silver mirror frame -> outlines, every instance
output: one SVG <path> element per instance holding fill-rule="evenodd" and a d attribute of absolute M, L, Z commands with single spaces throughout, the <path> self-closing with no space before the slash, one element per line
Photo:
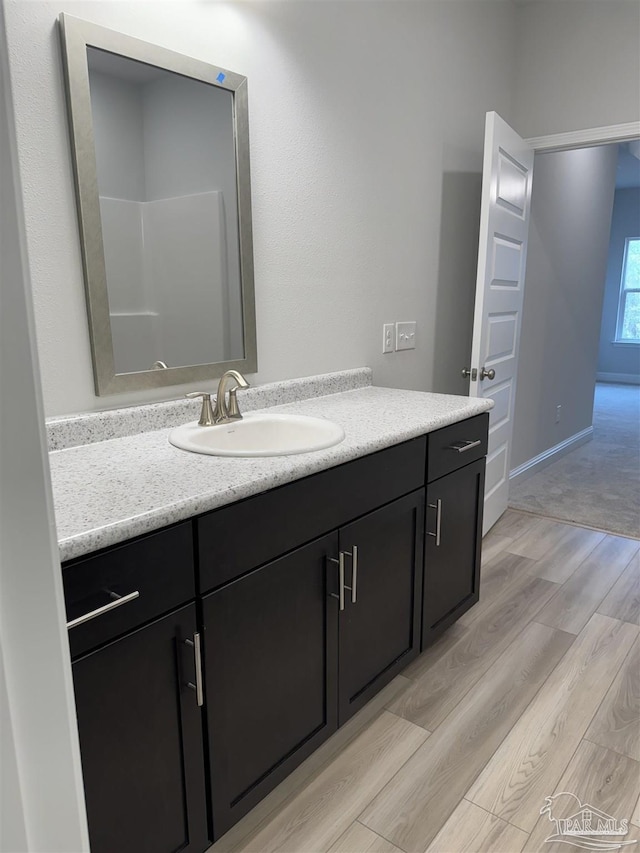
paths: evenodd
<path fill-rule="evenodd" d="M 220 377 L 226 370 L 234 369 L 244 373 L 255 373 L 257 369 L 257 353 L 250 178 L 247 85 L 246 77 L 210 64 L 85 21 L 61 12 L 59 17 L 76 190 L 80 234 L 95 387 L 98 396 L 166 386 L 201 382 Z M 87 55 L 88 46 L 154 66 L 228 90 L 233 95 L 238 207 L 239 250 L 244 347 L 244 358 L 230 361 L 117 374 L 115 368 L 99 198 Z M 217 78 L 221 73 L 225 76 L 221 83 Z"/>

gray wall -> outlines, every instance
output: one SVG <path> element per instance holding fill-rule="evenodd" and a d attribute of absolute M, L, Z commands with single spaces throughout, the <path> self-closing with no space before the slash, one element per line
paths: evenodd
<path fill-rule="evenodd" d="M 599 374 L 612 374 L 626 376 L 625 381 L 635 381 L 640 383 L 640 345 L 614 344 L 625 242 L 627 238 L 640 238 L 640 188 L 617 189 L 615 194 L 602 316 L 599 356 L 597 369 Z M 605 379 L 606 375 L 599 378 Z"/>
<path fill-rule="evenodd" d="M 512 470 L 566 439 L 591 426 L 602 306 L 617 162 L 617 146 L 611 145 L 572 151 L 538 154 L 535 158 L 531 216 L 515 410 L 514 433 L 511 464 Z M 561 423 L 555 424 L 557 404 L 562 406 Z"/>
<path fill-rule="evenodd" d="M 582 129 L 638 121 L 640 117 L 640 52 L 638 48 L 638 36 L 640 32 L 640 4 L 635 0 L 562 0 L 562 2 L 525 2 L 519 6 L 517 20 L 517 36 L 518 52 L 513 119 L 516 129 L 525 138 Z"/>
<path fill-rule="evenodd" d="M 458 374 L 470 353 L 484 120 L 485 111 L 494 109 L 510 120 L 516 6 L 512 2 L 471 0 L 418 3 L 340 2 L 144 3 L 7 1 L 29 242 L 47 411 L 51 415 L 179 396 L 187 387 L 101 398 L 94 397 L 59 49 L 54 23 L 61 10 L 234 70 L 248 76 L 258 336 L 259 382 L 366 365 L 373 366 L 378 384 L 466 393 Z M 382 356 L 382 323 L 410 319 L 418 320 L 417 350 Z"/>
<path fill-rule="evenodd" d="M 614 0 L 598 3 L 607 14 L 594 13 L 589 2 L 515 4 L 510 0 L 430 0 L 426 2 L 237 2 L 124 3 L 101 0 L 6 0 L 29 245 L 47 414 L 52 415 L 179 396 L 184 387 L 98 399 L 94 395 L 58 41 L 54 23 L 61 10 L 245 74 L 249 82 L 259 372 L 253 381 L 262 382 L 370 364 L 378 385 L 467 393 L 458 371 L 470 359 L 484 120 L 486 110 L 496 110 L 525 136 L 637 118 L 637 46 L 628 5 Z M 381 327 L 385 321 L 418 320 L 417 350 L 382 356 Z M 555 31 L 580 33 L 580 50 L 568 53 Z M 514 82 L 517 56 L 521 70 L 519 87 Z M 616 48 L 598 52 L 601 41 Z"/>
<path fill-rule="evenodd" d="M 146 201 L 145 179 L 143 108 L 142 88 L 126 80 L 92 70 L 90 74 L 90 85 L 96 156 L 96 169 L 101 196 L 134 201 Z"/>

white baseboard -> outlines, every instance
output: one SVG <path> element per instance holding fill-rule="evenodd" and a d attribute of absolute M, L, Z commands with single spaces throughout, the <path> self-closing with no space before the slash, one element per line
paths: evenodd
<path fill-rule="evenodd" d="M 546 467 L 564 455 L 591 440 L 593 433 L 593 425 L 568 438 L 512 470 L 509 475 L 509 483 L 515 483 L 523 480 Z"/>
<path fill-rule="evenodd" d="M 596 381 L 604 383 L 627 384 L 640 385 L 640 376 L 636 374 L 616 373 L 610 373 L 598 372 L 596 375 Z"/>

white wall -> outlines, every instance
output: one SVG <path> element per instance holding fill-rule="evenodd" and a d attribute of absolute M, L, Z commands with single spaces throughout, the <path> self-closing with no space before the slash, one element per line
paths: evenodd
<path fill-rule="evenodd" d="M 29 245 L 46 408 L 49 415 L 178 396 L 186 387 L 98 399 L 94 396 L 56 19 L 62 10 L 247 75 L 249 91 L 259 367 L 258 382 L 366 365 L 373 366 L 378 384 L 465 392 L 458 370 L 469 360 L 479 206 L 479 180 L 485 111 L 495 108 L 509 121 L 514 53 L 515 3 L 479 0 L 455 2 L 209 2 L 139 3 L 6 0 Z M 381 355 L 382 323 L 410 319 L 418 320 L 417 351 Z"/>
<path fill-rule="evenodd" d="M 535 155 L 533 189 L 517 386 L 511 468 L 515 468 L 591 425 L 597 364 L 601 314 L 617 163 L 617 145 Z M 557 404 L 562 406 L 560 423 L 555 424 Z"/>
<path fill-rule="evenodd" d="M 8 83 L 3 8 L 0 2 L 0 619 L 0 849 L 5 853 L 77 853 L 88 850 L 87 833 L 64 607 L 44 431 L 44 417 L 36 354 L 33 310 L 28 274 L 12 112 Z"/>
<path fill-rule="evenodd" d="M 640 4 L 635 0 L 562 0 L 562 2 L 526 2 L 519 6 L 517 36 L 518 52 L 513 119 L 516 129 L 524 138 L 640 120 Z"/>
<path fill-rule="evenodd" d="M 603 306 L 598 365 L 598 374 L 621 375 L 626 376 L 626 381 L 635 381 L 640 383 L 640 345 L 615 345 L 615 340 L 617 317 L 625 244 L 626 238 L 640 238 L 640 188 L 617 189 L 615 194 Z"/>

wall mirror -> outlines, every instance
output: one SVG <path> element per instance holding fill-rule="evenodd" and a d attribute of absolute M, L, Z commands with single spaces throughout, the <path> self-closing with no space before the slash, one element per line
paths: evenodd
<path fill-rule="evenodd" d="M 99 395 L 213 379 L 231 367 L 249 373 L 257 370 L 246 77 L 62 13 L 60 19 L 89 324 L 96 391 Z"/>

